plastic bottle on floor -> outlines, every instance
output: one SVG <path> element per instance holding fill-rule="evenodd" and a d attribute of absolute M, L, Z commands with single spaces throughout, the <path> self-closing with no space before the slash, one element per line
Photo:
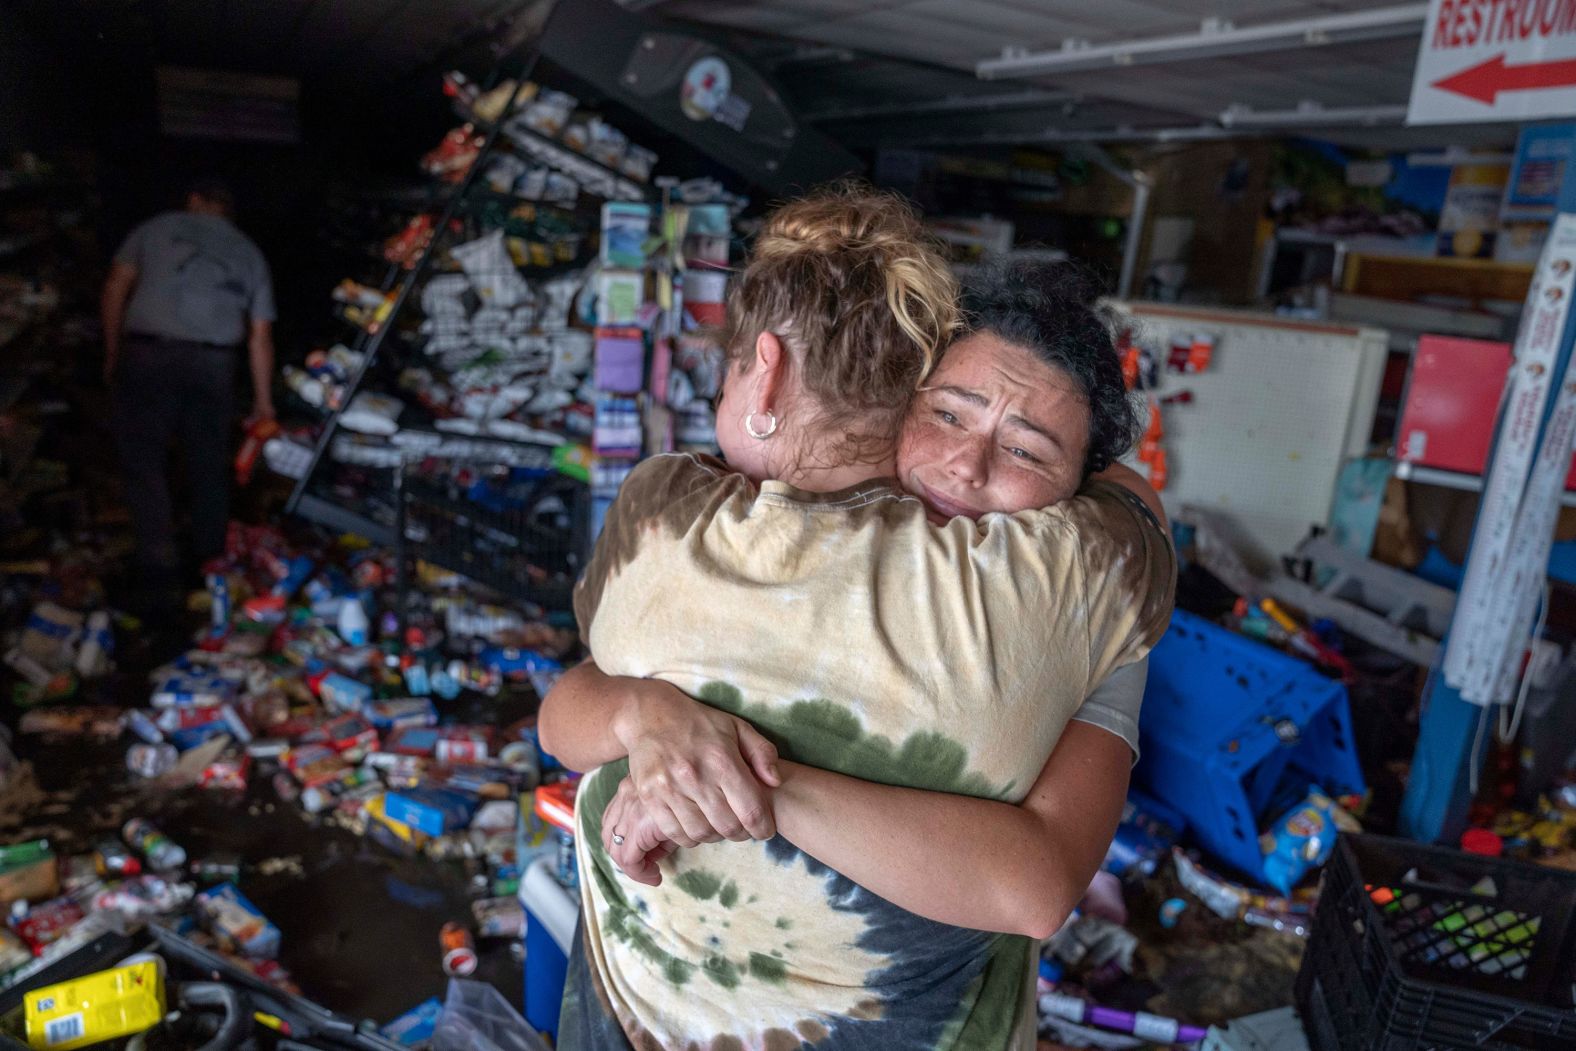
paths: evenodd
<path fill-rule="evenodd" d="M 339 610 L 337 626 L 338 632 L 347 644 L 354 646 L 362 646 L 367 645 L 370 625 L 366 612 L 359 598 L 350 597 L 345 599 Z"/>

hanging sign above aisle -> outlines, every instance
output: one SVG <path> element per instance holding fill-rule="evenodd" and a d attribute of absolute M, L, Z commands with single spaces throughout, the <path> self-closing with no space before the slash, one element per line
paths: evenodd
<path fill-rule="evenodd" d="M 1525 120 L 1576 115 L 1576 0 L 1432 0 L 1424 26 L 1407 123 L 1422 124 Z"/>
<path fill-rule="evenodd" d="M 597 94 L 620 104 L 754 184 L 780 194 L 861 170 L 859 159 L 796 116 L 775 84 L 740 57 L 689 27 L 632 12 L 612 0 L 564 0 L 555 6 L 537 42 L 541 55 L 568 77 L 594 88 Z"/>

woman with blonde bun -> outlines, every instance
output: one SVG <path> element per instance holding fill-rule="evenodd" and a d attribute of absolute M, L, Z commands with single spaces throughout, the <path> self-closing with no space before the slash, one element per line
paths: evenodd
<path fill-rule="evenodd" d="M 1175 558 L 1134 474 L 1091 454 L 1090 435 L 1111 422 L 1083 405 L 1056 439 L 1074 463 L 1045 466 L 1047 509 L 951 517 L 898 487 L 897 439 L 920 449 L 935 436 L 980 450 L 1031 411 L 1015 393 L 998 400 L 990 370 L 1029 378 L 1029 393 L 1058 398 L 1057 379 L 984 342 L 931 371 L 958 327 L 958 289 L 909 208 L 894 197 L 841 187 L 784 205 L 771 214 L 729 298 L 728 374 L 718 409 L 718 440 L 728 462 L 677 454 L 645 460 L 623 485 L 576 596 L 576 616 L 596 662 L 571 671 L 543 703 L 543 747 L 586 775 L 576 804 L 583 905 L 559 1034 L 560 1049 L 992 1049 L 1033 1047 L 1032 939 L 1054 930 L 1090 877 L 1085 849 L 1067 863 L 1022 822 L 1081 703 L 1114 669 L 1140 659 L 1168 622 Z M 1086 844 L 1110 833 L 1109 799 L 1063 816 Z M 612 676 L 651 679 L 660 697 L 598 687 Z M 742 761 L 765 788 L 761 796 L 722 772 Z M 932 431 L 903 422 L 920 391 Z"/>

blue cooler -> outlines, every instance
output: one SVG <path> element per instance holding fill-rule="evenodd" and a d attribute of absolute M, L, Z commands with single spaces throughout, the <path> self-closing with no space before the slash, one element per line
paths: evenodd
<path fill-rule="evenodd" d="M 556 1038 L 568 960 L 578 920 L 578 901 L 557 882 L 554 875 L 556 864 L 553 856 L 539 857 L 529 865 L 520 884 L 519 899 L 525 911 L 526 923 L 525 941 L 526 949 L 524 992 L 524 1015 L 531 1026 Z"/>

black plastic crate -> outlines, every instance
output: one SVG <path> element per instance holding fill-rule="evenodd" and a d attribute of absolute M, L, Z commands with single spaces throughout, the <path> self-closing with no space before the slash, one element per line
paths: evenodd
<path fill-rule="evenodd" d="M 419 558 L 461 574 L 500 593 L 553 610 L 570 610 L 573 587 L 588 555 L 589 540 L 590 493 L 587 485 L 557 474 L 543 479 L 526 494 L 511 494 L 512 508 L 488 507 L 472 498 L 475 494 L 454 484 L 407 476 L 402 485 L 404 557 Z"/>
<path fill-rule="evenodd" d="M 1576 874 L 1384 837 L 1342 835 L 1326 872 L 1310 940 L 1297 981 L 1297 997 L 1312 1048 L 1319 1051 L 1443 1051 L 1484 1048 L 1494 1051 L 1576 1048 L 1576 1017 L 1572 987 L 1576 980 Z"/>

